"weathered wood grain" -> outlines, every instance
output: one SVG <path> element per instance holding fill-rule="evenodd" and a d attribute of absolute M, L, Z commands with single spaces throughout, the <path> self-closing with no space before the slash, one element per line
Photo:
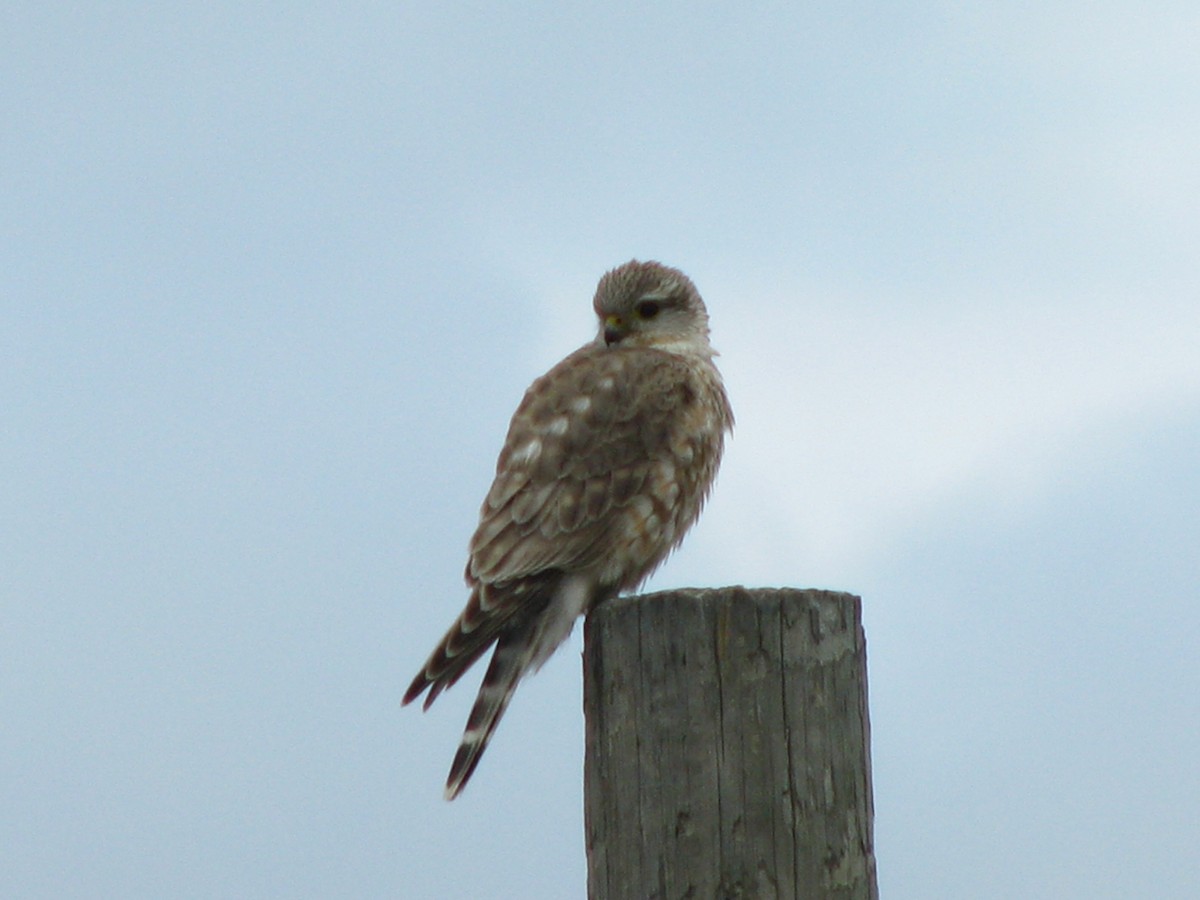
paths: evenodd
<path fill-rule="evenodd" d="M 877 893 L 873 848 L 865 644 L 857 596 L 827 591 L 737 588 L 684 590 L 615 599 L 596 608 L 587 619 L 585 638 L 585 700 L 586 730 L 585 795 L 590 900 L 704 900 L 734 898 L 765 900 L 875 900 Z"/>

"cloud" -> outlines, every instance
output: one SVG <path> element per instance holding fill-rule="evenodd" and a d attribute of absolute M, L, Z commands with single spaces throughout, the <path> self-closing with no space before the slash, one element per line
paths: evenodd
<path fill-rule="evenodd" d="M 980 492 L 1004 506 L 1035 495 L 1057 478 L 1092 429 L 1115 428 L 1148 411 L 1165 410 L 1200 395 L 1200 307 L 1153 298 L 1033 297 L 892 298 L 886 311 L 862 298 L 816 296 L 810 289 L 791 301 L 776 292 L 719 312 L 717 344 L 739 423 L 720 483 L 706 540 L 749 556 L 742 562 L 768 580 L 786 578 L 795 564 L 835 571 L 867 554 L 890 534 L 930 515 L 965 491 Z"/>

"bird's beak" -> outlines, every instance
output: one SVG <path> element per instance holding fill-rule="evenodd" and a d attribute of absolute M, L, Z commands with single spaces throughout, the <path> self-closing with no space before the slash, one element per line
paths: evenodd
<path fill-rule="evenodd" d="M 604 323 L 603 334 L 606 345 L 611 346 L 619 342 L 627 335 L 629 330 L 625 322 L 620 316 L 613 314 L 605 318 Z"/>

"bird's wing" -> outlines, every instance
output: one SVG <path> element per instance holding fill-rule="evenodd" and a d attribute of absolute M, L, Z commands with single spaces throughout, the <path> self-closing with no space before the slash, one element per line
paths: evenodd
<path fill-rule="evenodd" d="M 407 704 L 429 687 L 426 708 L 446 688 L 452 685 L 505 630 L 518 630 L 546 609 L 565 574 L 590 570 L 602 559 L 621 570 L 625 558 L 637 555 L 627 533 L 639 516 L 614 516 L 647 491 L 647 480 L 668 450 L 672 416 L 679 403 L 672 393 L 686 380 L 687 372 L 670 354 L 644 351 L 626 352 L 585 346 L 533 383 L 513 417 L 498 463 L 496 478 L 483 504 L 480 523 L 472 540 L 466 576 L 472 591 L 467 603 L 404 696 Z M 615 583 L 596 586 L 601 591 L 621 587 Z M 654 501 L 641 501 L 655 515 Z"/>
<path fill-rule="evenodd" d="M 471 542 L 467 576 L 469 582 L 501 583 L 551 569 L 573 571 L 590 568 L 613 551 L 622 536 L 614 533 L 620 517 L 613 515 L 641 496 L 661 504 L 657 494 L 644 490 L 657 465 L 674 465 L 673 452 L 687 452 L 677 446 L 680 418 L 695 391 L 693 374 L 687 362 L 670 353 L 646 349 L 610 350 L 589 344 L 568 357 L 532 384 L 514 415 L 497 466 L 497 474 L 482 507 L 479 525 Z M 664 517 L 670 510 L 654 510 Z"/>

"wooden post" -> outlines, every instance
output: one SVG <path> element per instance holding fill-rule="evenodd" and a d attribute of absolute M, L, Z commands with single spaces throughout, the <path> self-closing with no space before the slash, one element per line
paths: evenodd
<path fill-rule="evenodd" d="M 587 618 L 584 653 L 586 736 L 585 793 L 589 899 L 594 900 L 725 900 L 738 897 L 747 900 L 875 900 L 878 896 L 873 848 L 865 647 L 858 596 L 825 591 L 730 588 L 707 590 L 681 590 L 614 599 L 595 608 Z"/>

